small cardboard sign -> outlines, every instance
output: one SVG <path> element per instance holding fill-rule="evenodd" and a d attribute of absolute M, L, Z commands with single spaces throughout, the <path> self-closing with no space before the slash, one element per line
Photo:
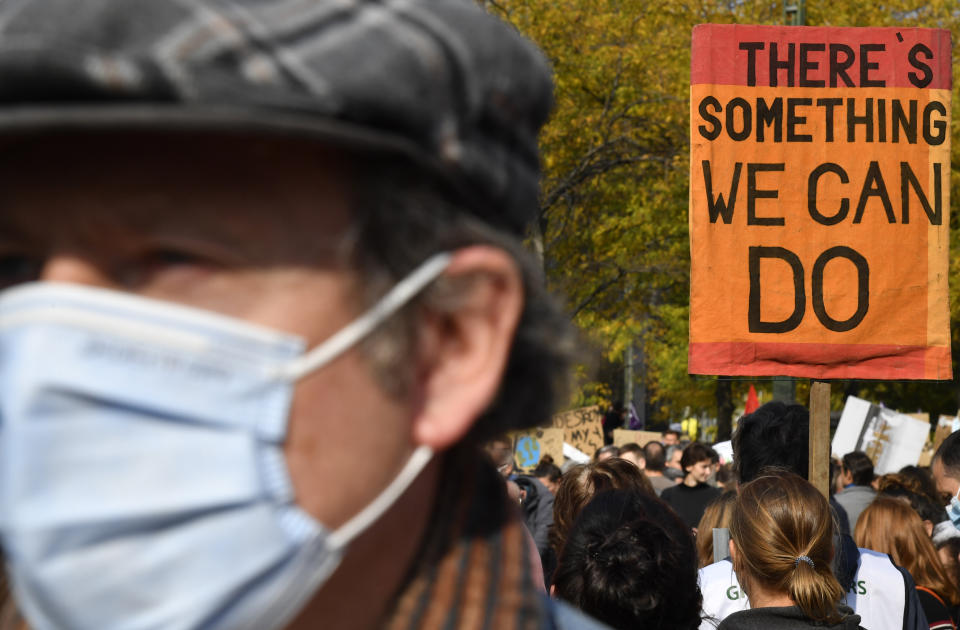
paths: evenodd
<path fill-rule="evenodd" d="M 562 430 L 554 428 L 536 428 L 512 433 L 515 461 L 520 472 L 528 473 L 533 471 L 540 462 L 544 455 L 549 454 L 557 466 L 561 466 L 564 461 L 563 446 L 564 436 Z"/>
<path fill-rule="evenodd" d="M 660 432 L 620 429 L 613 430 L 613 444 L 619 447 L 629 443 L 634 443 L 642 447 L 652 441 L 659 441 L 661 437 Z"/>
<path fill-rule="evenodd" d="M 604 444 L 602 425 L 602 413 L 597 405 L 576 409 L 555 415 L 552 421 L 552 427 L 562 429 L 564 433 L 564 441 L 592 457 Z"/>

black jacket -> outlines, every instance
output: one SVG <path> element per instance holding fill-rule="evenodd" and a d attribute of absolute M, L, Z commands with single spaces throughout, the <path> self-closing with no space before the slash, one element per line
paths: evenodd
<path fill-rule="evenodd" d="M 521 507 L 525 523 L 535 542 L 539 553 L 542 559 L 549 548 L 548 533 L 553 521 L 554 496 L 540 481 L 533 477 L 525 476 L 518 476 L 514 480 L 525 494 L 522 500 Z"/>
<path fill-rule="evenodd" d="M 807 630 L 813 628 L 817 628 L 821 630 L 862 630 L 859 616 L 846 606 L 840 606 L 840 611 L 845 615 L 840 623 L 831 625 L 819 624 L 806 617 L 798 606 L 789 607 L 771 607 L 750 609 L 733 613 L 724 619 L 718 626 L 718 630 Z"/>

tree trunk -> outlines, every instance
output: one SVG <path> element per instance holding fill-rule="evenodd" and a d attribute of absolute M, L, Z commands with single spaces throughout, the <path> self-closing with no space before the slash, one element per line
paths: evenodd
<path fill-rule="evenodd" d="M 732 417 L 734 409 L 732 394 L 732 382 L 728 380 L 717 379 L 716 384 L 717 422 L 717 441 L 725 441 L 731 439 L 732 433 Z"/>

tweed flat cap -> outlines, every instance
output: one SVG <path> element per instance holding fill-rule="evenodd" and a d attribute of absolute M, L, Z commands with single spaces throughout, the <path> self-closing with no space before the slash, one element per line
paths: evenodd
<path fill-rule="evenodd" d="M 510 27 L 467 0 L 4 0 L 0 5 L 0 134 L 110 129 L 161 129 L 231 131 L 290 135 L 403 156 L 442 176 L 492 224 L 520 233 L 536 212 L 539 171 L 537 134 L 549 111 L 553 92 L 548 64 L 538 50 Z"/>

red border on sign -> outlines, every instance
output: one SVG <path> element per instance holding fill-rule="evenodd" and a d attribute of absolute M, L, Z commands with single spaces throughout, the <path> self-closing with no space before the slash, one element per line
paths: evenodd
<path fill-rule="evenodd" d="M 696 374 L 721 374 L 735 376 L 793 376 L 846 379 L 851 378 L 895 380 L 900 379 L 937 379 L 936 366 L 946 366 L 942 373 L 946 379 L 950 377 L 951 356 L 949 347 L 908 346 L 871 344 L 825 344 L 717 342 L 713 343 L 691 343 L 689 351 L 689 372 Z"/>
<path fill-rule="evenodd" d="M 846 44 L 858 52 L 861 44 L 881 44 L 886 48 L 882 51 L 874 51 L 869 59 L 879 65 L 870 71 L 873 80 L 884 80 L 887 88 L 914 87 L 909 81 L 909 73 L 918 71 L 908 63 L 908 55 L 912 46 L 919 43 L 928 47 L 934 54 L 934 61 L 923 56 L 923 61 L 931 66 L 932 80 L 927 89 L 952 89 L 952 63 L 950 31 L 944 29 L 881 27 L 860 28 L 702 24 L 694 27 L 692 37 L 691 84 L 746 85 L 747 52 L 739 50 L 739 43 L 743 41 L 777 42 L 781 46 L 788 43 L 827 44 Z M 827 78 L 826 54 L 818 58 L 818 66 L 807 74 L 810 79 L 823 80 Z M 769 87 L 769 64 L 756 63 L 757 87 Z M 860 79 L 860 64 L 855 62 L 846 72 L 858 86 Z M 784 78 L 779 88 L 787 87 Z"/>

